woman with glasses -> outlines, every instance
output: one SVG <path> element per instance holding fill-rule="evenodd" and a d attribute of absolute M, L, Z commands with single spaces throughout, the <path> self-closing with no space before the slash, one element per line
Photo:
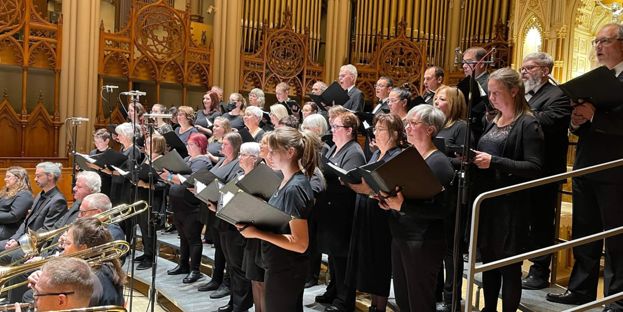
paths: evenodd
<path fill-rule="evenodd" d="M 31 209 L 33 204 L 33 198 L 27 171 L 21 167 L 14 166 L 7 169 L 4 180 L 5 184 L 0 190 L 0 240 L 5 240 L 13 236 L 22 223 L 29 209 Z"/>
<path fill-rule="evenodd" d="M 446 247 L 444 228 L 444 220 L 449 212 L 450 203 L 446 196 L 450 194 L 449 187 L 454 175 L 454 170 L 448 158 L 434 146 L 433 139 L 443 126 L 445 119 L 443 112 L 430 105 L 419 105 L 410 110 L 406 117 L 407 122 L 406 131 L 408 142 L 414 146 L 430 168 L 440 183 L 446 190 L 432 198 L 424 199 L 417 199 L 405 198 L 399 190 L 396 195 L 391 197 L 382 192 L 377 197 L 381 208 L 389 211 L 389 226 L 392 237 L 391 248 L 392 272 L 397 305 L 403 311 L 435 311 L 435 286 L 437 282 L 437 275 L 441 266 Z"/>
<path fill-rule="evenodd" d="M 327 183 L 326 201 L 318 211 L 318 242 L 320 251 L 329 255 L 329 262 L 331 273 L 331 281 L 325 294 L 315 298 L 317 302 L 331 304 L 328 311 L 353 311 L 355 302 L 355 285 L 347 286 L 345 282 L 347 265 L 348 251 L 351 238 L 351 231 L 356 199 L 356 193 L 340 182 L 339 178 L 328 170 L 323 170 Z M 330 126 L 333 137 L 334 146 L 329 149 L 324 156 L 332 163 L 345 170 L 350 170 L 365 164 L 365 158 L 361 147 L 356 139 L 357 130 L 359 125 L 359 119 L 349 111 L 330 115 Z"/>
<path fill-rule="evenodd" d="M 352 224 L 352 230 L 349 254 L 347 281 L 352 285 L 356 285 L 356 290 L 371 294 L 371 306 L 368 312 L 385 311 L 390 290 L 391 270 L 391 237 L 388 222 L 388 212 L 379 209 L 378 200 L 370 197 L 374 192 L 363 179 L 360 184 L 347 184 L 351 189 L 358 193 L 355 213 Z M 380 113 L 373 120 L 377 149 L 367 163 L 385 162 L 399 154 L 406 145 L 406 138 L 403 124 L 399 117 L 393 114 Z"/>
<path fill-rule="evenodd" d="M 194 283 L 203 276 L 199 271 L 203 246 L 201 240 L 201 231 L 204 225 L 200 222 L 199 213 L 201 202 L 193 193 L 182 184 L 178 174 L 173 174 L 164 169 L 160 176 L 161 179 L 168 182 L 171 186 L 169 192 L 169 202 L 170 208 L 174 214 L 173 220 L 180 237 L 180 258 L 178 264 L 175 268 L 168 270 L 166 274 L 173 275 L 186 274 L 182 281 L 185 284 Z M 189 156 L 184 159 L 186 163 L 193 173 L 203 168 L 211 168 L 211 161 L 204 155 L 207 147 L 207 139 L 203 134 L 197 133 L 192 133 L 187 140 L 187 148 Z"/>
<path fill-rule="evenodd" d="M 309 180 L 314 173 L 318 157 L 319 140 L 312 134 L 285 127 L 276 130 L 268 134 L 269 152 L 269 157 L 275 168 L 281 171 L 283 175 L 283 180 L 279 188 L 269 200 L 269 204 L 293 217 L 288 224 L 274 231 L 263 231 L 256 228 L 252 225 L 237 225 L 240 232 L 245 238 L 257 238 L 261 240 L 261 253 L 265 269 L 264 281 L 265 285 L 265 311 L 303 311 L 303 292 L 308 269 L 308 254 L 309 236 L 307 220 L 314 201 L 314 194 Z"/>
<path fill-rule="evenodd" d="M 497 113 L 492 122 L 486 126 L 477 146 L 473 163 L 478 168 L 475 172 L 476 189 L 475 195 L 486 191 L 520 183 L 539 177 L 542 171 L 544 143 L 542 130 L 525 99 L 523 82 L 519 74 L 510 68 L 502 68 L 490 74 L 488 85 L 489 99 Z M 529 192 L 522 191 L 484 201 L 481 209 L 478 246 L 484 263 L 515 255 L 524 251 L 527 245 L 528 223 L 527 208 L 530 203 Z M 496 311 L 498 296 L 502 287 L 503 311 L 516 311 L 520 302 L 522 289 L 521 276 L 521 262 L 498 269 L 483 272 L 483 284 L 485 303 L 483 311 Z"/>
<path fill-rule="evenodd" d="M 229 98 L 228 111 L 223 116 L 228 119 L 230 123 L 232 128 L 238 129 L 242 129 L 244 127 L 244 123 L 242 118 L 244 110 L 246 106 L 246 101 L 243 96 L 239 93 L 232 93 Z"/>
<path fill-rule="evenodd" d="M 411 93 L 405 89 L 399 88 L 393 88 L 390 92 L 388 98 L 388 106 L 391 114 L 398 116 L 403 122 L 410 108 L 409 105 L 409 101 L 411 97 Z"/>

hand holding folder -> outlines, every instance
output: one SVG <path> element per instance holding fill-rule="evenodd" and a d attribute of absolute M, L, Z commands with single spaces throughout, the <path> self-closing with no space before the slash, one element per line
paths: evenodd
<path fill-rule="evenodd" d="M 623 83 L 617 79 L 612 71 L 605 66 L 601 66 L 565 83 L 558 85 L 563 92 L 577 105 L 586 102 L 592 103 L 595 108 L 600 109 L 611 110 L 619 106 L 623 105 Z"/>

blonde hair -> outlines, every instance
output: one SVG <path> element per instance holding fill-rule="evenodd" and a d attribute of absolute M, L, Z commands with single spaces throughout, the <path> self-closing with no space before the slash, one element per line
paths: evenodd
<path fill-rule="evenodd" d="M 270 106 L 270 113 L 275 115 L 276 116 L 278 120 L 281 120 L 283 118 L 288 116 L 288 112 L 285 106 L 281 104 L 274 104 Z"/>
<path fill-rule="evenodd" d="M 0 198 L 11 198 L 15 197 L 17 193 L 23 190 L 28 190 L 26 191 L 32 192 L 27 171 L 23 168 L 18 166 L 13 166 L 8 168 L 6 172 L 11 174 L 17 178 L 17 182 L 10 188 L 5 186 L 4 188 L 0 189 Z"/>
<path fill-rule="evenodd" d="M 443 86 L 436 91 L 436 95 L 438 95 L 445 91 L 446 100 L 449 109 L 448 116 L 446 116 L 446 120 L 445 127 L 449 127 L 457 121 L 460 120 L 464 120 L 466 117 L 467 109 L 464 95 L 463 95 L 462 91 L 455 87 Z"/>

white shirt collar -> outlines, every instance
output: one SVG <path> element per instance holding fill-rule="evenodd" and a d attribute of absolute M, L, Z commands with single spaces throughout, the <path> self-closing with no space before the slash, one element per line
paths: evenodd
<path fill-rule="evenodd" d="M 616 65 L 613 69 L 615 70 L 615 76 L 618 77 L 623 71 L 623 62 L 620 62 L 620 63 Z"/>

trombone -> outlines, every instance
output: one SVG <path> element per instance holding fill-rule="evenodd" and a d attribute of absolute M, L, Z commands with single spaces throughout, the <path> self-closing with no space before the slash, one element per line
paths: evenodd
<path fill-rule="evenodd" d="M 108 261 L 119 258 L 127 253 L 130 249 L 130 245 L 125 241 L 121 240 L 117 240 L 70 254 L 64 255 L 59 255 L 62 257 L 77 257 L 83 259 L 91 266 L 96 266 Z M 6 282 L 19 275 L 31 272 L 36 270 L 43 266 L 49 259 L 49 257 L 47 258 L 15 266 L 6 266 L 0 267 L 0 293 L 19 287 L 28 283 L 28 280 L 16 284 L 10 285 L 5 287 Z"/>
<path fill-rule="evenodd" d="M 49 240 L 66 231 L 71 225 L 71 223 L 60 228 L 41 233 L 29 229 L 27 234 L 22 235 L 18 240 L 19 245 L 0 252 L 0 258 L 5 256 L 20 248 L 21 248 L 25 255 L 26 258 L 40 253 L 42 245 Z M 148 204 L 146 201 L 142 200 L 131 204 L 121 204 L 101 213 L 94 215 L 93 217 L 97 218 L 105 224 L 111 224 L 119 222 L 137 215 L 147 210 Z M 55 245 L 47 247 L 52 249 Z"/>

